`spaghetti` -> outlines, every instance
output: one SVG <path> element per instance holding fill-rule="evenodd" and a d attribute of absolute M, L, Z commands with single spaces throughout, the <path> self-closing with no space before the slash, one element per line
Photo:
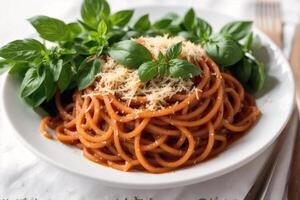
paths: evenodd
<path fill-rule="evenodd" d="M 243 86 L 232 76 L 227 72 L 220 72 L 219 67 L 205 54 L 195 64 L 200 67 L 203 73 L 200 77 L 193 78 L 194 89 L 188 92 L 175 94 L 165 99 L 167 107 L 156 110 L 147 109 L 147 99 L 141 95 L 135 96 L 130 102 L 122 99 L 116 94 L 111 94 L 102 92 L 91 95 L 84 95 L 92 93 L 95 89 L 95 85 L 82 91 L 76 91 L 73 96 L 73 101 L 67 105 L 62 105 L 60 94 L 56 94 L 55 100 L 57 109 L 59 113 L 56 117 L 46 117 L 41 122 L 41 133 L 50 139 L 51 134 L 47 131 L 47 127 L 55 130 L 56 138 L 63 143 L 72 145 L 82 149 L 84 156 L 94 162 L 120 170 L 125 171 L 135 170 L 140 171 L 147 171 L 153 173 L 161 173 L 196 164 L 208 159 L 220 153 L 231 143 L 252 127 L 261 114 L 253 98 L 245 92 Z"/>

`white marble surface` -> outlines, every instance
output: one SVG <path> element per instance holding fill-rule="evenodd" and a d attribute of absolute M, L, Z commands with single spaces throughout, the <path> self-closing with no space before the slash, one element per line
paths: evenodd
<path fill-rule="evenodd" d="M 4 124 L 1 124 L 1 109 L 0 111 L 0 200 L 5 199 L 54 199 L 79 199 L 102 199 L 106 200 L 115 199 L 123 200 L 140 199 L 146 200 L 175 199 L 188 199 L 195 200 L 203 198 L 210 199 L 243 199 L 253 183 L 255 178 L 271 150 L 270 148 L 260 156 L 250 163 L 239 169 L 229 174 L 201 183 L 185 187 L 162 190 L 128 190 L 103 186 L 99 182 L 65 172 L 44 162 L 36 157 L 18 142 Z M 79 17 L 79 9 L 81 0 L 2 0 L 0 4 L 0 46 L 16 38 L 23 38 L 33 33 L 33 29 L 25 19 L 38 14 L 48 15 L 69 21 Z M 252 15 L 253 1 L 247 0 L 164 0 L 110 0 L 111 7 L 115 10 L 132 6 L 132 5 L 167 4 L 175 4 L 205 8 L 243 19 L 251 19 Z M 283 149 L 279 156 L 280 157 L 279 164 L 276 170 L 276 175 L 272 181 L 272 190 L 268 193 L 268 198 L 278 200 L 282 199 L 293 145 L 293 140 L 295 135 L 296 123 L 294 123 L 292 127 Z M 285 24 L 285 47 L 284 51 L 288 56 L 290 44 L 293 33 L 293 27 L 294 23 L 299 21 L 300 17 L 300 1 L 296 0 L 284 0 L 283 9 Z"/>

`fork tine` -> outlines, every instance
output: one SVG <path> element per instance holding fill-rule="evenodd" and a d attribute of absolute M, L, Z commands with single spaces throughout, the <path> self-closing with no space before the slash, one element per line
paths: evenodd
<path fill-rule="evenodd" d="M 255 5 L 256 11 L 256 17 L 255 22 L 258 28 L 262 30 L 264 32 L 280 47 L 282 47 L 282 25 L 281 21 L 282 19 L 280 2 L 277 0 L 256 0 L 256 7 Z"/>

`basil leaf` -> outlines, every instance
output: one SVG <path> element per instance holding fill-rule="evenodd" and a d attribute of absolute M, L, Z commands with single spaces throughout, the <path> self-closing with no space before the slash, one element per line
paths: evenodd
<path fill-rule="evenodd" d="M 60 75 L 62 69 L 63 61 L 64 60 L 60 59 L 59 60 L 55 62 L 56 61 L 50 61 L 49 66 L 50 70 L 53 75 L 54 81 L 57 81 L 59 79 Z"/>
<path fill-rule="evenodd" d="M 248 34 L 241 42 L 242 45 L 245 51 L 250 51 L 252 42 L 253 40 L 253 34 L 252 32 Z"/>
<path fill-rule="evenodd" d="M 238 40 L 242 39 L 243 38 L 249 34 L 251 30 L 252 26 L 253 23 L 250 21 L 234 21 L 232 22 L 231 22 L 222 27 L 220 32 L 221 34 L 231 36 L 233 39 Z"/>
<path fill-rule="evenodd" d="M 69 86 L 71 82 L 72 78 L 72 72 L 73 74 L 70 64 L 66 64 L 64 65 L 63 65 L 58 81 L 58 86 L 59 88 L 61 93 L 65 91 Z"/>
<path fill-rule="evenodd" d="M 243 57 L 242 60 L 241 60 L 233 66 L 231 68 L 230 66 L 230 71 L 233 75 L 235 77 L 245 86 L 246 84 L 249 80 L 251 75 L 252 69 L 253 61 L 252 61 L 246 57 Z"/>
<path fill-rule="evenodd" d="M 250 92 L 255 93 L 263 89 L 265 83 L 266 77 L 265 67 L 264 67 L 263 63 L 261 63 L 255 60 L 253 60 L 252 70 L 250 78 L 246 86 L 246 87 Z"/>
<path fill-rule="evenodd" d="M 92 27 L 84 22 L 80 20 L 77 20 L 78 22 L 85 30 L 90 31 L 94 31 L 97 29 L 93 27 Z"/>
<path fill-rule="evenodd" d="M 46 50 L 43 44 L 42 45 L 39 41 L 32 39 L 27 39 L 23 40 L 16 40 L 0 48 L 0 57 L 1 57 L 8 60 L 21 61 L 32 61 L 38 57 L 41 56 L 41 52 Z"/>
<path fill-rule="evenodd" d="M 41 85 L 36 91 L 29 96 L 25 97 L 24 98 L 24 99 L 28 105 L 29 104 L 32 107 L 34 108 L 39 106 L 47 99 L 45 93 L 43 85 Z"/>
<path fill-rule="evenodd" d="M 139 32 L 144 32 L 150 29 L 151 25 L 151 23 L 149 19 L 149 14 L 147 14 L 142 16 L 136 21 L 136 22 L 133 27 L 134 27 L 135 30 Z"/>
<path fill-rule="evenodd" d="M 192 8 L 188 10 L 184 17 L 183 24 L 186 29 L 186 30 L 191 31 L 192 31 L 193 28 L 195 23 L 196 17 L 194 10 Z"/>
<path fill-rule="evenodd" d="M 168 60 L 174 59 L 179 57 L 181 53 L 182 49 L 182 43 L 180 42 L 177 43 L 169 47 L 167 50 L 166 56 Z"/>
<path fill-rule="evenodd" d="M 212 28 L 210 24 L 204 20 L 200 18 L 197 18 L 194 29 L 193 30 L 194 34 L 200 38 L 201 40 L 205 40 L 208 39 L 209 35 L 210 37 L 212 33 Z"/>
<path fill-rule="evenodd" d="M 160 76 L 163 76 L 167 74 L 168 72 L 168 65 L 163 63 L 159 63 L 161 64 L 158 64 L 158 72 Z"/>
<path fill-rule="evenodd" d="M 169 61 L 170 69 L 169 67 L 170 74 L 172 77 L 177 78 L 190 78 L 194 76 L 201 75 L 201 69 L 195 65 L 185 60 L 177 59 L 173 59 Z"/>
<path fill-rule="evenodd" d="M 130 40 L 126 40 L 114 44 L 109 50 L 108 52 L 110 56 L 114 59 L 120 64 L 124 65 L 125 67 L 137 69 L 142 63 L 153 60 L 152 59 L 152 55 L 147 48 L 140 44 L 136 42 Z"/>
<path fill-rule="evenodd" d="M 24 78 L 21 84 L 20 88 L 21 93 L 21 97 L 24 98 L 30 95 L 36 91 L 41 85 L 43 82 L 45 78 L 45 73 L 44 73 L 40 76 L 38 73 L 37 68 L 30 68 L 26 73 Z"/>
<path fill-rule="evenodd" d="M 52 73 L 51 73 L 50 69 L 46 68 L 45 71 L 45 78 L 43 82 L 44 89 L 46 98 L 48 101 L 53 97 L 56 91 L 56 83 L 54 82 L 54 78 Z"/>
<path fill-rule="evenodd" d="M 123 10 L 119 11 L 110 16 L 109 18 L 112 24 L 116 26 L 123 27 L 129 22 L 133 15 L 134 10 Z"/>
<path fill-rule="evenodd" d="M 146 82 L 153 79 L 154 77 L 158 75 L 158 64 L 156 62 L 150 61 L 145 63 L 144 63 L 139 67 L 138 72 L 139 77 L 142 82 Z"/>
<path fill-rule="evenodd" d="M 102 20 L 99 24 L 97 30 L 100 37 L 104 37 L 107 32 L 107 26 L 104 20 Z"/>
<path fill-rule="evenodd" d="M 82 29 L 79 23 L 75 22 L 74 22 L 67 24 L 67 25 L 70 32 L 70 36 L 73 38 L 74 38 L 80 34 L 81 32 L 82 34 Z"/>
<path fill-rule="evenodd" d="M 10 68 L 10 65 L 8 61 L 6 60 L 0 60 L 0 76 L 2 74 Z"/>
<path fill-rule="evenodd" d="M 160 30 L 166 29 L 171 23 L 173 21 L 170 19 L 162 19 L 157 21 L 152 25 L 153 29 Z"/>
<path fill-rule="evenodd" d="M 69 37 L 70 31 L 68 26 L 62 21 L 61 20 L 45 16 L 37 16 L 35 17 L 29 18 L 28 20 L 36 30 L 39 33 L 40 37 L 46 40 L 54 42 L 55 41 L 64 41 L 68 39 Z"/>
<path fill-rule="evenodd" d="M 110 13 L 110 8 L 108 3 L 104 0 L 84 0 L 84 1 L 81 7 L 81 16 L 85 24 L 89 25 L 87 26 L 96 29 L 99 23 L 103 17 L 107 17 Z"/>
<path fill-rule="evenodd" d="M 79 73 L 78 71 L 79 76 L 78 81 L 78 89 L 81 90 L 85 89 L 87 87 L 93 83 L 95 79 L 97 74 L 100 70 L 101 66 L 101 62 L 97 59 L 96 59 L 92 61 L 90 59 L 92 58 L 87 58 L 81 65 L 79 68 Z"/>
<path fill-rule="evenodd" d="M 14 75 L 16 75 L 22 78 L 24 78 L 26 72 L 30 67 L 28 63 L 20 62 L 16 62 L 18 63 L 13 63 L 10 70 L 9 69 L 9 74 Z"/>
<path fill-rule="evenodd" d="M 205 43 L 204 48 L 208 54 L 215 62 L 223 67 L 226 67 L 234 64 L 238 62 L 243 56 L 243 52 L 239 44 L 230 38 L 226 36 L 220 35 L 216 35 L 212 37 L 208 43 Z"/>

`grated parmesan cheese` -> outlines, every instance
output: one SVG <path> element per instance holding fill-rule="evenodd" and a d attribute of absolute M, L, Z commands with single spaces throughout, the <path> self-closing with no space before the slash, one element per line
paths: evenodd
<path fill-rule="evenodd" d="M 111 57 L 107 57 L 102 67 L 101 72 L 97 74 L 97 78 L 94 84 L 95 86 L 95 90 L 92 95 L 96 93 L 112 94 L 116 95 L 121 99 L 129 103 L 135 96 L 145 96 L 148 101 L 146 108 L 153 110 L 158 110 L 166 107 L 167 105 L 165 99 L 181 92 L 183 93 L 191 91 L 195 89 L 192 80 L 190 79 L 173 78 L 169 76 L 157 77 L 147 83 L 144 83 L 140 81 L 137 70 L 129 69 L 117 63 Z M 175 43 L 182 42 L 182 50 L 180 58 L 188 60 L 191 62 L 201 59 L 204 52 L 201 46 L 192 43 L 188 41 L 185 41 L 183 37 L 176 37 L 170 38 L 167 36 L 159 36 L 155 37 L 144 37 L 133 39 L 146 47 L 152 54 L 155 60 L 157 57 L 160 50 L 164 55 L 168 47 Z"/>

